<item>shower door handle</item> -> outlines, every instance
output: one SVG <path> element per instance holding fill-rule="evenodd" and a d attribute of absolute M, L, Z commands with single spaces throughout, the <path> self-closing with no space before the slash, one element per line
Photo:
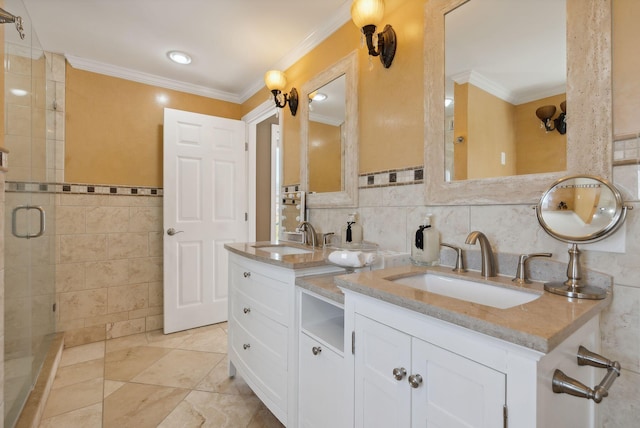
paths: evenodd
<path fill-rule="evenodd" d="M 12 214 L 12 234 L 17 237 L 27 239 L 36 238 L 41 236 L 44 234 L 46 225 L 46 217 L 44 209 L 40 206 L 32 206 L 26 205 L 24 206 L 18 206 L 13 209 Z M 34 234 L 25 233 L 27 234 L 19 234 L 17 230 L 17 212 L 21 210 L 27 211 L 32 210 L 36 210 L 40 213 L 39 231 Z"/>

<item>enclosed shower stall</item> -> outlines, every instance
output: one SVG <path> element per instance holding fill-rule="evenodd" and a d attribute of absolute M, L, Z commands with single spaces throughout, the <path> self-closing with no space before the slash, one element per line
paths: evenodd
<path fill-rule="evenodd" d="M 9 428 L 14 426 L 37 377 L 55 331 L 55 155 L 55 116 L 47 113 L 55 107 L 54 97 L 47 95 L 47 62 L 22 0 L 4 0 L 0 17 L 4 39 L 4 147 L 10 151 L 5 187 L 4 232 L 5 283 L 4 298 L 4 427 Z M 24 39 L 19 32 L 21 26 Z"/>

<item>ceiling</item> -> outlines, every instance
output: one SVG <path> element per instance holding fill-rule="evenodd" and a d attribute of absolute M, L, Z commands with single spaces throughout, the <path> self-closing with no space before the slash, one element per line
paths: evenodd
<path fill-rule="evenodd" d="M 22 0 L 43 50 L 64 54 L 73 67 L 238 103 L 243 102 L 264 86 L 263 75 L 269 69 L 285 69 L 350 19 L 350 0 L 86 0 Z M 167 52 L 171 50 L 185 51 L 193 58 L 190 65 L 178 65 L 168 60 Z M 20 0 L 5 0 L 5 10 L 18 15 L 23 8 Z"/>

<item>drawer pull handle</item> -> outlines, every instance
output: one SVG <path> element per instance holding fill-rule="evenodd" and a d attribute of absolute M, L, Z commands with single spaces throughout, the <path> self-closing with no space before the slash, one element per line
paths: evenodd
<path fill-rule="evenodd" d="M 408 377 L 408 381 L 412 388 L 418 388 L 423 381 L 423 380 L 422 376 L 418 374 L 413 374 L 415 375 L 411 375 Z"/>
<path fill-rule="evenodd" d="M 245 278 L 249 278 L 251 276 L 251 272 L 244 272 L 243 275 Z"/>
<path fill-rule="evenodd" d="M 246 350 L 250 348 L 252 346 L 249 344 L 243 344 L 243 349 Z"/>
<path fill-rule="evenodd" d="M 401 368 L 394 368 L 392 373 L 394 378 L 398 381 L 401 381 L 406 375 L 406 369 L 403 367 L 399 367 Z"/>
<path fill-rule="evenodd" d="M 251 312 L 251 309 L 247 307 L 245 307 L 244 309 L 243 307 L 243 311 L 246 315 L 247 314 Z"/>
<path fill-rule="evenodd" d="M 313 355 L 317 355 L 321 353 L 322 351 L 321 347 L 319 346 L 315 347 L 313 347 L 312 350 Z"/>

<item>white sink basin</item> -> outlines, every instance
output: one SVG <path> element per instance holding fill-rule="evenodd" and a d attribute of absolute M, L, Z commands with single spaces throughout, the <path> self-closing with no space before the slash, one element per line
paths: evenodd
<path fill-rule="evenodd" d="M 393 282 L 405 285 L 433 293 L 466 301 L 476 303 L 501 309 L 505 309 L 524 304 L 532 301 L 542 296 L 536 293 L 507 288 L 489 284 L 456 278 L 448 277 L 431 273 L 427 273 L 393 280 Z"/>
<path fill-rule="evenodd" d="M 283 245 L 275 245 L 273 246 L 261 246 L 255 247 L 256 249 L 272 253 L 276 253 L 281 255 L 304 254 L 311 253 L 314 251 L 291 246 Z"/>

